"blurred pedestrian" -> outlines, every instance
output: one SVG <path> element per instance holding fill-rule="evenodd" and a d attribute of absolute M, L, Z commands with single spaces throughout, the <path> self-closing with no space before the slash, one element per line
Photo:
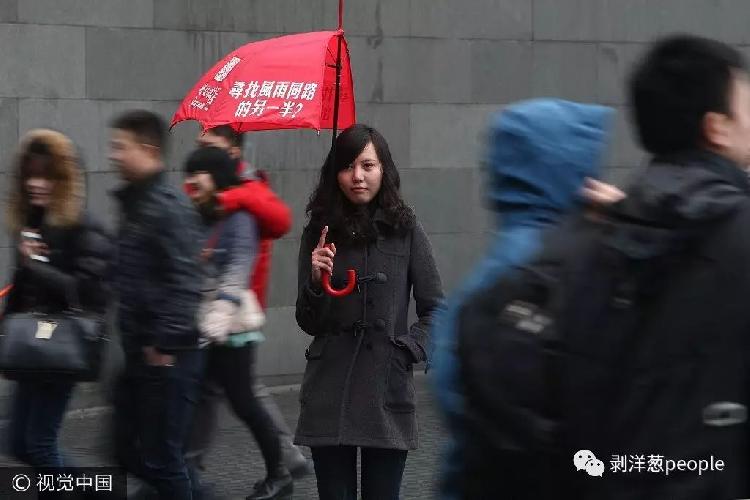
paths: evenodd
<path fill-rule="evenodd" d="M 185 167 L 186 182 L 192 199 L 202 216 L 206 235 L 202 259 L 204 271 L 204 303 L 199 320 L 204 338 L 209 343 L 207 361 L 206 382 L 220 387 L 227 396 L 235 415 L 242 420 L 252 433 L 262 452 L 266 467 L 266 478 L 257 484 L 248 500 L 266 500 L 291 498 L 293 488 L 292 479 L 282 460 L 280 437 L 271 418 L 252 390 L 255 376 L 254 368 L 257 345 L 262 338 L 261 329 L 265 319 L 255 293 L 248 290 L 251 269 L 258 253 L 259 233 L 256 221 L 246 210 L 227 214 L 216 201 L 217 194 L 239 186 L 241 182 L 236 172 L 236 164 L 225 150 L 214 147 L 206 147 L 194 151 L 187 160 Z"/>
<path fill-rule="evenodd" d="M 531 260 L 540 251 L 543 233 L 569 213 L 580 208 L 583 193 L 598 203 L 611 202 L 615 188 L 590 178 L 599 176 L 607 137 L 607 130 L 614 111 L 609 108 L 553 99 L 536 99 L 512 104 L 495 115 L 491 122 L 484 168 L 487 177 L 485 192 L 496 222 L 499 226 L 485 256 L 450 298 L 445 309 L 436 318 L 432 336 L 434 349 L 431 380 L 439 405 L 445 416 L 450 434 L 443 463 L 440 484 L 440 497 L 446 500 L 465 498 L 462 485 L 468 480 L 484 483 L 495 492 L 504 492 L 515 498 L 509 477 L 519 472 L 499 471 L 494 477 L 476 476 L 480 472 L 466 467 L 468 449 L 475 449 L 474 441 L 483 439 L 471 433 L 464 418 L 465 397 L 461 374 L 461 363 L 470 361 L 460 359 L 457 352 L 457 315 L 466 300 L 488 288 L 514 268 Z M 581 193 L 584 186 L 591 192 Z"/>
<path fill-rule="evenodd" d="M 111 126 L 110 159 L 126 183 L 116 194 L 121 207 L 117 260 L 114 267 L 114 280 L 118 294 L 118 322 L 125 358 L 125 368 L 115 395 L 115 414 L 118 430 L 119 459 L 129 471 L 149 482 L 163 499 L 178 500 L 191 499 L 191 483 L 183 455 L 204 366 L 203 353 L 198 348 L 197 312 L 201 300 L 200 247 L 200 231 L 197 213 L 184 193 L 171 186 L 167 181 L 163 156 L 167 138 L 166 125 L 160 117 L 148 111 L 129 111 L 115 118 Z"/>
<path fill-rule="evenodd" d="M 244 210 L 256 220 L 260 239 L 250 278 L 250 287 L 264 308 L 267 304 L 267 292 L 271 263 L 273 241 L 285 235 L 291 228 L 292 221 L 291 210 L 271 188 L 264 172 L 255 168 L 243 159 L 244 136 L 227 125 L 213 128 L 201 133 L 195 141 L 201 147 L 217 147 L 225 150 L 236 164 L 236 171 L 243 183 L 216 194 L 216 202 L 227 213 Z M 200 400 L 196 412 L 191 432 L 186 457 L 200 469 L 215 437 L 218 426 L 217 417 L 217 404 L 223 392 L 208 377 L 202 384 Z M 254 376 L 253 395 L 259 399 L 272 419 L 281 440 L 283 463 L 295 479 L 303 477 L 311 472 L 312 467 L 309 461 L 293 443 L 292 432 L 267 388 L 261 384 L 258 377 Z M 256 369 L 257 365 L 253 363 L 251 368 Z"/>
<path fill-rule="evenodd" d="M 573 400 L 568 416 L 576 423 L 571 439 L 590 450 L 610 454 L 657 454 L 673 460 L 709 460 L 713 457 L 725 460 L 725 467 L 699 473 L 656 474 L 644 481 L 638 475 L 605 473 L 603 482 L 585 483 L 590 489 L 587 498 L 744 498 L 750 495 L 747 474 L 750 457 L 747 446 L 748 325 L 750 318 L 744 299 L 750 292 L 750 185 L 744 168 L 750 164 L 750 77 L 745 59 L 737 49 L 717 41 L 690 35 L 671 35 L 655 42 L 637 62 L 626 86 L 637 136 L 644 149 L 652 156 L 651 162 L 626 191 L 626 198 L 613 206 L 608 217 L 616 221 L 605 242 L 630 262 L 632 282 L 628 284 L 630 317 L 614 310 L 598 322 L 575 313 L 569 326 L 576 336 L 575 345 L 591 345 L 583 354 L 595 353 L 589 366 L 576 365 L 576 390 L 588 396 Z M 637 328 L 624 329 L 623 322 L 637 316 Z M 591 302 L 580 298 L 582 311 Z M 588 410 L 575 403 L 586 399 Z M 601 273 L 600 268 L 590 267 L 589 273 Z"/>
<path fill-rule="evenodd" d="M 111 253 L 111 240 L 99 223 L 85 211 L 85 193 L 82 170 L 76 150 L 70 139 L 61 133 L 45 129 L 29 131 L 22 139 L 12 172 L 7 222 L 17 249 L 12 281 L 13 288 L 8 296 L 4 314 L 29 313 L 55 314 L 79 308 L 89 314 L 104 316 L 109 294 L 105 282 L 105 274 Z M 23 375 L 16 385 L 13 396 L 9 432 L 12 453 L 19 460 L 35 467 L 59 468 L 72 465 L 58 450 L 58 435 L 75 383 L 58 374 Z"/>
<path fill-rule="evenodd" d="M 463 418 L 468 423 L 463 440 L 462 498 L 495 498 L 499 490 L 518 500 L 555 497 L 616 500 L 654 498 L 744 498 L 748 496 L 747 407 L 747 331 L 750 319 L 744 299 L 750 292 L 750 184 L 744 168 L 750 163 L 750 76 L 741 52 L 721 42 L 690 35 L 673 35 L 657 41 L 637 63 L 627 87 L 638 139 L 653 158 L 617 201 L 591 218 L 586 213 L 546 234 L 539 256 L 467 299 L 457 314 Z M 572 141 L 551 141 L 548 147 L 567 149 Z"/>

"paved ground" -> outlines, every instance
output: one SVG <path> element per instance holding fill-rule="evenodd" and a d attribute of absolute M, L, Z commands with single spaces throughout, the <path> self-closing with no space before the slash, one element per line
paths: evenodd
<path fill-rule="evenodd" d="M 220 431 L 216 445 L 210 457 L 206 480 L 215 482 L 221 498 L 236 500 L 245 498 L 255 480 L 260 479 L 264 472 L 261 456 L 249 433 L 240 422 L 233 417 L 225 406 L 221 415 Z M 426 377 L 420 374 L 415 377 L 419 404 L 418 408 L 421 448 L 408 455 L 402 492 L 403 500 L 425 500 L 434 498 L 434 489 L 439 451 L 445 435 L 433 405 L 433 400 L 427 388 Z M 87 413 L 83 412 L 66 420 L 62 435 L 63 448 L 81 465 L 110 465 L 112 460 L 108 457 L 108 442 L 105 436 L 109 414 L 99 411 Z M 276 394 L 276 400 L 287 420 L 293 428 L 298 416 L 298 390 L 290 389 Z M 313 476 L 295 483 L 295 500 L 318 499 Z M 0 466 L 14 464 L 7 456 L 0 454 Z"/>

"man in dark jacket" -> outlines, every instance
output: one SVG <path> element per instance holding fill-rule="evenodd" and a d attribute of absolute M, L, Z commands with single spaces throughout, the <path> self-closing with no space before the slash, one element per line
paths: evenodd
<path fill-rule="evenodd" d="M 748 484 L 747 371 L 749 316 L 746 299 L 750 293 L 750 187 L 745 169 L 750 163 L 750 82 L 745 61 L 737 50 L 720 42 L 681 34 L 658 41 L 636 66 L 628 87 L 639 143 L 654 157 L 651 163 L 627 191 L 627 197 L 612 208 L 612 219 L 619 221 L 605 241 L 622 255 L 635 260 L 651 255 L 658 271 L 627 306 L 638 313 L 638 328 L 625 329 L 628 335 L 618 339 L 614 333 L 623 331 L 615 313 L 595 320 L 582 317 L 566 327 L 571 331 L 569 342 L 582 346 L 598 343 L 612 353 L 612 365 L 580 362 L 569 372 L 579 394 L 586 394 L 588 409 L 572 404 L 567 417 L 576 424 L 572 444 L 589 449 L 589 443 L 605 443 L 607 471 L 601 481 L 587 482 L 593 489 L 589 498 L 747 498 Z M 693 470 L 666 472 L 668 461 L 721 460 L 725 466 L 698 473 Z M 645 455 L 648 472 L 638 473 L 631 461 L 624 474 L 619 454 L 627 453 L 626 461 Z M 662 456 L 661 472 L 657 460 L 651 461 L 650 455 Z M 601 384 L 601 380 L 614 380 L 616 384 Z"/>
<path fill-rule="evenodd" d="M 683 34 L 658 41 L 638 64 L 627 86 L 638 137 L 653 159 L 616 204 L 594 225 L 580 225 L 587 231 L 561 233 L 571 242 L 565 249 L 560 273 L 562 302 L 556 330 L 562 332 L 561 354 L 549 373 L 560 376 L 545 386 L 556 391 L 546 398 L 556 439 L 554 446 L 526 435 L 502 436 L 510 427 L 506 421 L 485 419 L 495 407 L 466 389 L 465 414 L 504 438 L 492 441 L 467 440 L 462 499 L 496 498 L 507 492 L 516 500 L 544 498 L 609 499 L 747 499 L 749 461 L 747 410 L 750 400 L 747 389 L 750 318 L 746 299 L 750 294 L 750 185 L 745 169 L 750 162 L 750 79 L 741 53 L 723 43 Z M 503 389 L 491 380 L 492 390 L 501 402 Z"/>
<path fill-rule="evenodd" d="M 627 88 L 640 143 L 654 158 L 627 190 L 625 199 L 611 207 L 605 231 L 583 250 L 590 258 L 568 258 L 565 275 L 566 302 L 562 327 L 569 357 L 560 388 L 566 447 L 558 471 L 570 472 L 577 493 L 562 490 L 546 475 L 534 475 L 532 480 L 564 498 L 623 500 L 632 499 L 748 498 L 748 434 L 747 411 L 750 399 L 747 389 L 750 318 L 746 301 L 750 291 L 750 187 L 745 169 L 750 162 L 750 82 L 745 61 L 737 50 L 721 42 L 681 34 L 658 41 L 637 64 Z M 576 471 L 583 463 L 573 464 L 573 456 L 596 455 L 595 468 Z M 477 481 L 468 498 L 481 498 Z M 508 487 L 520 480 L 509 474 Z M 472 470 L 472 478 L 483 477 Z"/>
<path fill-rule="evenodd" d="M 184 193 L 168 184 L 162 157 L 166 139 L 166 126 L 159 117 L 149 111 L 132 111 L 117 117 L 112 124 L 110 159 L 125 181 L 125 186 L 115 193 L 122 206 L 118 242 L 118 253 L 113 277 L 119 297 L 118 322 L 126 359 L 125 373 L 116 394 L 115 409 L 119 421 L 130 424 L 135 446 L 126 446 L 119 457 L 125 467 L 151 484 L 163 499 L 191 499 L 191 484 L 183 456 L 184 444 L 195 404 L 203 365 L 202 353 L 198 349 L 196 314 L 201 298 L 201 277 L 198 259 L 200 251 L 199 222 L 195 211 Z"/>

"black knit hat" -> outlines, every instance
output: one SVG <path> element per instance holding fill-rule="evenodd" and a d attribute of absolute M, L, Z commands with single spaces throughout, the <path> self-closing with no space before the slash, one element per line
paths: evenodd
<path fill-rule="evenodd" d="M 222 191 L 233 186 L 239 185 L 241 182 L 236 172 L 236 161 L 231 158 L 227 152 L 220 148 L 214 147 L 202 147 L 192 152 L 186 161 L 184 169 L 186 173 L 191 174 L 198 172 L 205 172 L 210 174 L 218 191 Z"/>

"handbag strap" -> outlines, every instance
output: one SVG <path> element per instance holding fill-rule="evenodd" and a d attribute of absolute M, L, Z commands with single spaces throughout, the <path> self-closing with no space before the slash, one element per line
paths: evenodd
<path fill-rule="evenodd" d="M 225 223 L 224 219 L 217 224 L 217 226 L 207 240 L 203 248 L 202 257 L 205 262 L 210 259 L 210 255 L 215 248 L 220 236 Z"/>

